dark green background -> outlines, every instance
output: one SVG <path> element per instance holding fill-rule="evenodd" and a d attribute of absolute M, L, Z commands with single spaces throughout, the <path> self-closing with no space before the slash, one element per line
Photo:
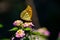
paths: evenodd
<path fill-rule="evenodd" d="M 53 40 L 56 38 L 57 38 L 58 33 L 60 30 L 59 26 L 60 28 L 60 4 L 58 0 L 53 1 L 55 0 L 42 0 L 44 1 L 40 0 L 34 0 L 34 4 L 35 4 L 38 16 L 40 23 L 41 26 L 48 28 L 48 29 L 51 33 L 51 38 L 50 36 L 51 39 L 50 40 L 54 39 Z M 18 19 L 20 19 L 20 16 L 19 18 L 21 11 L 22 11 L 26 8 L 26 4 L 25 0 L 10 0 L 9 2 L 11 3 L 12 7 L 11 11 L 9 12 L 7 13 L 9 14 L 2 15 L 4 17 L 1 17 L 1 14 L 0 16 L 0 20 L 2 18 L 3 19 L 2 23 L 1 20 L 0 23 L 4 25 L 4 27 L 0 29 L 0 38 L 6 38 L 4 37 L 9 38 L 13 35 L 11 34 L 14 34 L 14 32 L 9 32 L 8 30 L 12 28 L 13 28 L 13 23 L 12 25 L 13 21 L 14 21 Z"/>
<path fill-rule="evenodd" d="M 11 5 L 11 10 L 10 11 L 0 15 L 0 24 L 4 25 L 3 26 L 3 28 L 0 28 L 0 39 L 5 38 L 11 38 L 14 33 L 15 32 L 11 32 L 7 31 L 14 27 L 13 24 L 14 21 L 20 19 L 20 14 L 26 7 L 27 6 L 25 0 L 7 0 Z M 1 22 L 1 20 L 2 20 L 2 21 Z"/>

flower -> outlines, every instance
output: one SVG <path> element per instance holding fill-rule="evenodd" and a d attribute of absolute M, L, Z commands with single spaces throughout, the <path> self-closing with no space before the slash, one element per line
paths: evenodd
<path fill-rule="evenodd" d="M 44 34 L 45 36 L 49 36 L 50 34 L 50 32 L 49 31 L 45 31 Z"/>
<path fill-rule="evenodd" d="M 47 30 L 43 28 L 41 28 L 37 30 L 40 34 L 45 34 L 43 33 Z"/>
<path fill-rule="evenodd" d="M 19 20 L 17 20 L 13 22 L 13 25 L 15 26 L 19 26 L 24 23 L 22 22 L 24 21 Z"/>
<path fill-rule="evenodd" d="M 14 37 L 12 37 L 12 40 L 14 40 Z"/>
<path fill-rule="evenodd" d="M 35 25 L 31 22 L 30 21 L 29 26 L 33 26 Z"/>
<path fill-rule="evenodd" d="M 22 29 L 17 31 L 15 36 L 18 38 L 26 36 L 25 35 L 25 34 L 23 30 Z"/>
<path fill-rule="evenodd" d="M 25 27 L 30 27 L 34 26 L 32 22 L 26 22 L 22 25 Z"/>
<path fill-rule="evenodd" d="M 28 23 L 24 23 L 23 25 L 24 27 L 28 27 L 29 26 Z"/>
<path fill-rule="evenodd" d="M 45 28 L 41 28 L 37 30 L 41 35 L 49 36 L 50 34 L 50 32 Z"/>

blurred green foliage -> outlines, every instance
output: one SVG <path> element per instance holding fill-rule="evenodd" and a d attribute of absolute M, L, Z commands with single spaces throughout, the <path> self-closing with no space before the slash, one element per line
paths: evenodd
<path fill-rule="evenodd" d="M 0 28 L 3 28 L 3 26 L 4 25 L 0 24 Z"/>

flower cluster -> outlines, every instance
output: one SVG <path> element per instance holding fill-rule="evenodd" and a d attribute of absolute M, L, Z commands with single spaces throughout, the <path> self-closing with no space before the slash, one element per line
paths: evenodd
<path fill-rule="evenodd" d="M 17 20 L 13 22 L 13 25 L 15 26 L 19 26 L 24 23 L 22 22 L 24 21 L 19 20 Z"/>
<path fill-rule="evenodd" d="M 34 26 L 31 21 L 30 23 L 28 22 L 26 22 L 22 25 L 25 27 L 30 27 Z"/>
<path fill-rule="evenodd" d="M 40 36 L 40 35 L 49 36 L 50 34 L 49 31 L 46 28 L 40 28 L 40 29 L 38 29 L 39 30 L 33 31 L 33 28 L 32 28 L 34 25 L 32 22 L 23 22 L 22 20 L 17 20 L 13 22 L 13 24 L 14 26 L 17 26 L 10 31 L 16 30 L 15 36 L 16 38 L 23 38 L 23 37 L 28 37 L 29 35 L 39 35 Z M 14 40 L 14 37 L 11 39 Z M 28 34 L 28 35 L 27 34 Z M 27 36 L 26 35 L 27 35 Z"/>
<path fill-rule="evenodd" d="M 41 35 L 44 35 L 49 36 L 50 34 L 50 32 L 45 28 L 41 28 L 37 30 Z"/>
<path fill-rule="evenodd" d="M 28 28 L 32 28 L 32 26 L 34 26 L 32 22 L 27 22 L 23 23 L 23 21 L 19 20 L 17 20 L 13 22 L 13 23 L 14 26 L 18 26 L 19 30 L 18 29 L 15 35 L 15 37 L 20 38 L 25 36 L 25 34 L 24 29 Z M 19 29 L 19 27 L 20 27 L 20 28 Z"/>
<path fill-rule="evenodd" d="M 25 34 L 23 30 L 21 29 L 17 31 L 15 36 L 18 38 L 25 36 Z"/>
<path fill-rule="evenodd" d="M 21 26 L 26 27 L 30 27 L 34 26 L 32 22 L 27 22 L 23 23 L 23 21 L 19 20 L 17 20 L 13 22 L 13 25 L 16 26 Z"/>

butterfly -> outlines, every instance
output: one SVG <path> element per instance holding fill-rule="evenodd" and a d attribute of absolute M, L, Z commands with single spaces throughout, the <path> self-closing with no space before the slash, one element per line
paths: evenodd
<path fill-rule="evenodd" d="M 32 21 L 31 17 L 32 19 L 32 7 L 29 5 L 28 5 L 25 10 L 22 11 L 20 15 L 20 18 L 26 21 Z"/>

